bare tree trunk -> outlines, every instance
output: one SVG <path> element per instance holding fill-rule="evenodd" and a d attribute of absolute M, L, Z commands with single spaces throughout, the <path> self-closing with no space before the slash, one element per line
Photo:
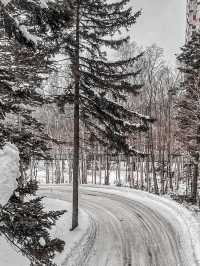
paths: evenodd
<path fill-rule="evenodd" d="M 133 156 L 131 158 L 131 175 L 130 173 L 131 177 L 131 188 L 134 188 L 134 173 L 136 169 L 135 168 L 135 160 Z"/>
<path fill-rule="evenodd" d="M 53 164 L 53 159 L 51 162 L 51 182 L 53 185 L 54 181 L 54 174 L 53 169 L 54 171 Z"/>
<path fill-rule="evenodd" d="M 84 184 L 84 178 L 85 180 L 84 171 L 84 152 L 82 149 L 81 158 L 81 183 Z"/>
<path fill-rule="evenodd" d="M 164 194 L 165 192 L 165 151 L 164 146 L 162 150 L 161 165 L 161 194 Z"/>
<path fill-rule="evenodd" d="M 150 130 L 150 154 L 152 165 L 152 172 L 153 176 L 154 190 L 155 194 L 159 194 L 158 184 L 157 183 L 157 179 L 155 166 L 155 162 L 154 147 L 153 142 L 152 129 L 152 125 L 149 130 Z"/>
<path fill-rule="evenodd" d="M 108 152 L 107 150 L 106 157 L 106 170 L 105 181 L 105 185 L 109 185 L 109 172 L 110 168 L 109 170 L 110 166 Z"/>
<path fill-rule="evenodd" d="M 46 184 L 50 183 L 49 182 L 49 163 L 46 159 Z"/>
<path fill-rule="evenodd" d="M 139 160 L 137 156 L 136 159 L 136 169 L 137 173 L 136 171 L 137 175 L 136 182 L 136 186 L 138 189 L 139 185 Z"/>
<path fill-rule="evenodd" d="M 96 184 L 97 170 L 97 159 L 98 147 L 95 143 L 94 148 L 95 146 L 94 153 L 94 184 Z"/>
<path fill-rule="evenodd" d="M 88 183 L 87 176 L 87 156 L 85 153 L 84 164 L 84 171 L 85 169 L 84 174 L 85 179 L 84 182 L 86 185 Z"/>
<path fill-rule="evenodd" d="M 142 157 L 140 160 L 140 179 L 141 185 L 140 183 L 141 187 L 141 190 L 145 189 L 144 188 L 144 170 L 143 163 L 144 161 Z"/>
<path fill-rule="evenodd" d="M 121 172 L 121 166 L 120 168 L 121 163 L 120 158 L 120 153 L 117 157 L 117 165 L 116 169 L 117 175 L 117 182 L 120 186 L 121 184 L 121 174 L 120 176 Z"/>
<path fill-rule="evenodd" d="M 65 171 L 65 160 L 64 157 L 61 161 L 62 165 L 61 178 L 61 183 L 65 183 L 64 173 Z"/>
<path fill-rule="evenodd" d="M 30 163 L 30 175 L 31 181 L 33 178 L 33 170 L 34 162 L 33 158 L 31 158 Z"/>
<path fill-rule="evenodd" d="M 79 140 L 79 89 L 80 81 L 79 50 L 79 37 L 80 31 L 79 33 L 80 21 L 80 0 L 77 0 L 76 21 L 76 45 L 75 56 L 74 75 L 75 81 L 74 102 L 74 144 L 73 165 L 73 201 L 72 206 L 73 204 L 72 217 L 72 226 L 71 230 L 74 230 L 78 225 L 78 197 L 79 175 L 79 147 L 80 149 Z"/>
<path fill-rule="evenodd" d="M 171 168 L 171 103 L 172 97 L 171 92 L 168 92 L 169 96 L 167 97 L 169 98 L 168 101 L 168 141 L 167 145 L 168 153 L 168 162 L 167 166 L 168 164 L 167 170 L 168 168 L 168 173 L 170 189 L 173 191 L 173 178 Z"/>
<path fill-rule="evenodd" d="M 61 174 L 60 167 L 60 163 L 59 159 L 55 158 L 55 172 L 56 184 L 60 184 L 61 182 Z"/>
<path fill-rule="evenodd" d="M 125 184 L 126 186 L 129 181 L 128 170 L 128 156 L 126 157 L 125 168 Z"/>
<path fill-rule="evenodd" d="M 194 160 L 195 158 L 193 169 L 193 173 L 192 188 L 192 200 L 193 204 L 196 204 L 197 202 L 197 196 L 198 184 L 199 168 L 199 155 L 198 153 L 196 154 Z"/>
<path fill-rule="evenodd" d="M 18 184 L 19 182 L 19 188 L 22 189 L 23 189 L 23 188 L 25 181 L 25 177 L 24 173 L 23 164 L 21 160 L 20 161 L 20 165 L 19 163 L 20 169 L 20 176 Z M 19 195 L 20 199 L 23 203 L 24 199 L 24 195 L 20 190 Z"/>
<path fill-rule="evenodd" d="M 93 185 L 94 183 L 94 152 L 92 152 L 91 163 L 90 162 L 91 169 L 92 183 Z M 93 148 L 92 149 L 93 151 Z"/>
<path fill-rule="evenodd" d="M 101 146 L 99 146 L 99 182 L 100 186 L 102 182 L 102 157 L 101 150 Z"/>
<path fill-rule="evenodd" d="M 68 174 L 69 178 L 68 179 L 69 184 L 73 183 L 72 182 L 72 162 L 70 157 L 70 153 L 69 156 L 68 165 L 69 167 L 68 172 L 69 170 Z"/>
<path fill-rule="evenodd" d="M 176 190 L 180 189 L 179 188 L 179 183 L 181 175 L 181 173 L 180 162 L 181 158 L 177 157 L 176 162 L 177 166 L 176 170 L 177 168 L 177 172 L 176 185 Z"/>

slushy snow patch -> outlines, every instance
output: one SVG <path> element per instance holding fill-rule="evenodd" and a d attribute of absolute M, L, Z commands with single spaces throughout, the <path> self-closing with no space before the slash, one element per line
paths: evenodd
<path fill-rule="evenodd" d="M 16 179 L 20 176 L 19 169 L 19 152 L 15 145 L 14 145 L 10 143 L 6 143 L 3 148 L 4 149 L 0 149 L 0 203 L 2 206 L 6 204 L 11 196 L 12 196 L 13 192 L 17 187 L 17 183 Z"/>

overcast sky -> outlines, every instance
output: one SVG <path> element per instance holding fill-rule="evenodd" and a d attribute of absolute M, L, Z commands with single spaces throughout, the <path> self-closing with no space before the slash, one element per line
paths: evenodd
<path fill-rule="evenodd" d="M 156 43 L 165 50 L 166 59 L 171 63 L 175 63 L 175 58 L 174 54 L 178 52 L 180 47 L 184 44 L 185 34 L 186 0 L 131 0 L 132 5 L 134 10 L 142 9 L 143 13 L 136 24 L 131 32 L 131 38 L 136 41 L 139 45 L 146 46 Z"/>

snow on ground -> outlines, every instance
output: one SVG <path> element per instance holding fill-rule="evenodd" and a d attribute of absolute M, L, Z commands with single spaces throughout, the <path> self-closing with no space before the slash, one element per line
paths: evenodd
<path fill-rule="evenodd" d="M 181 237 L 180 242 L 181 240 L 182 245 L 185 245 L 185 250 L 187 250 L 191 259 L 194 254 L 200 266 L 200 252 L 199 254 L 200 246 L 200 222 L 199 224 L 200 218 L 198 221 L 196 218 L 189 210 L 177 203 L 172 200 L 151 194 L 147 192 L 135 190 L 127 188 L 117 188 L 113 187 L 109 188 L 104 186 L 99 190 L 102 192 L 121 196 L 138 201 L 153 210 L 158 210 L 159 213 L 169 221 L 176 217 L 173 224 L 177 231 L 178 232 L 182 231 Z M 91 186 L 86 190 L 96 191 L 100 188 L 95 188 Z M 189 236 L 189 241 L 187 240 Z M 192 250 L 190 247 L 191 244 Z"/>
<path fill-rule="evenodd" d="M 18 150 L 15 145 L 14 145 L 10 143 L 6 143 L 3 148 L 4 149 L 0 149 L 0 203 L 2 206 L 6 204 L 13 193 L 13 192 L 17 187 L 17 182 L 16 180 L 19 176 L 19 154 Z"/>
<path fill-rule="evenodd" d="M 106 265 L 113 266 L 129 265 L 138 266 L 156 265 L 169 266 L 195 266 L 200 265 L 200 226 L 198 221 L 194 215 L 190 211 L 174 201 L 141 191 L 125 188 L 106 186 L 92 186 L 84 185 L 80 187 L 80 202 L 82 207 L 88 211 L 95 221 L 97 230 L 93 247 L 90 251 L 88 259 L 86 264 L 65 264 L 72 265 L 102 266 Z M 67 199 L 71 198 L 71 186 L 67 185 L 41 185 L 42 191 L 47 191 L 47 195 L 54 198 Z"/>
<path fill-rule="evenodd" d="M 70 231 L 71 219 L 71 204 L 68 202 L 56 199 L 55 200 L 46 198 L 43 199 L 44 203 L 45 209 L 49 211 L 52 210 L 62 210 L 64 209 L 68 211 L 57 221 L 56 226 L 52 227 L 51 234 L 52 237 L 56 237 L 61 239 L 65 241 L 65 250 L 61 253 L 57 253 L 54 262 L 59 266 L 63 263 L 70 254 L 75 247 L 83 240 L 83 237 L 87 231 L 89 226 L 89 218 L 87 214 L 82 210 L 80 210 L 80 226 L 72 232 Z M 12 265 L 21 266 L 29 266 L 30 264 L 29 260 L 23 256 L 2 237 L 0 237 L 0 266 L 14 266 Z"/>
<path fill-rule="evenodd" d="M 0 236 L 0 265 L 3 266 L 13 266 L 13 262 L 16 266 L 29 266 L 30 264 L 29 260 L 21 255 L 17 249 L 9 244 L 4 238 Z"/>
<path fill-rule="evenodd" d="M 67 211 L 57 222 L 56 226 L 52 227 L 51 234 L 52 237 L 57 237 L 64 240 L 66 243 L 64 252 L 60 253 L 58 253 L 54 261 L 56 264 L 60 265 L 64 262 L 66 258 L 70 253 L 77 245 L 81 240 L 83 236 L 88 229 L 89 223 L 89 218 L 87 214 L 82 210 L 80 210 L 79 215 L 79 219 L 80 226 L 73 231 L 70 231 L 71 223 L 72 212 L 71 209 L 71 203 L 64 201 L 56 199 L 53 200 L 45 197 L 44 201 L 44 205 L 46 210 L 59 210 L 66 209 Z"/>

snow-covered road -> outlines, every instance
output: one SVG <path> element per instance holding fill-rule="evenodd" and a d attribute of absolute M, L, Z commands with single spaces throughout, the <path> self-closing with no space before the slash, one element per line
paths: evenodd
<path fill-rule="evenodd" d="M 172 201 L 155 196 L 146 193 L 128 189 L 124 189 L 85 187 L 81 187 L 80 192 L 80 205 L 90 216 L 92 221 L 94 221 L 94 225 L 91 230 L 91 237 L 86 242 L 86 246 L 79 250 L 79 260 L 71 258 L 70 263 L 68 259 L 64 265 L 71 266 L 143 266 L 195 266 L 200 265 L 199 256 L 200 245 L 199 242 L 199 227 L 195 220 L 186 209 L 180 207 Z M 53 187 L 42 187 L 42 193 L 50 197 L 68 201 L 71 201 L 71 187 L 67 186 L 57 186 Z M 80 260 L 81 257 L 85 259 Z"/>

